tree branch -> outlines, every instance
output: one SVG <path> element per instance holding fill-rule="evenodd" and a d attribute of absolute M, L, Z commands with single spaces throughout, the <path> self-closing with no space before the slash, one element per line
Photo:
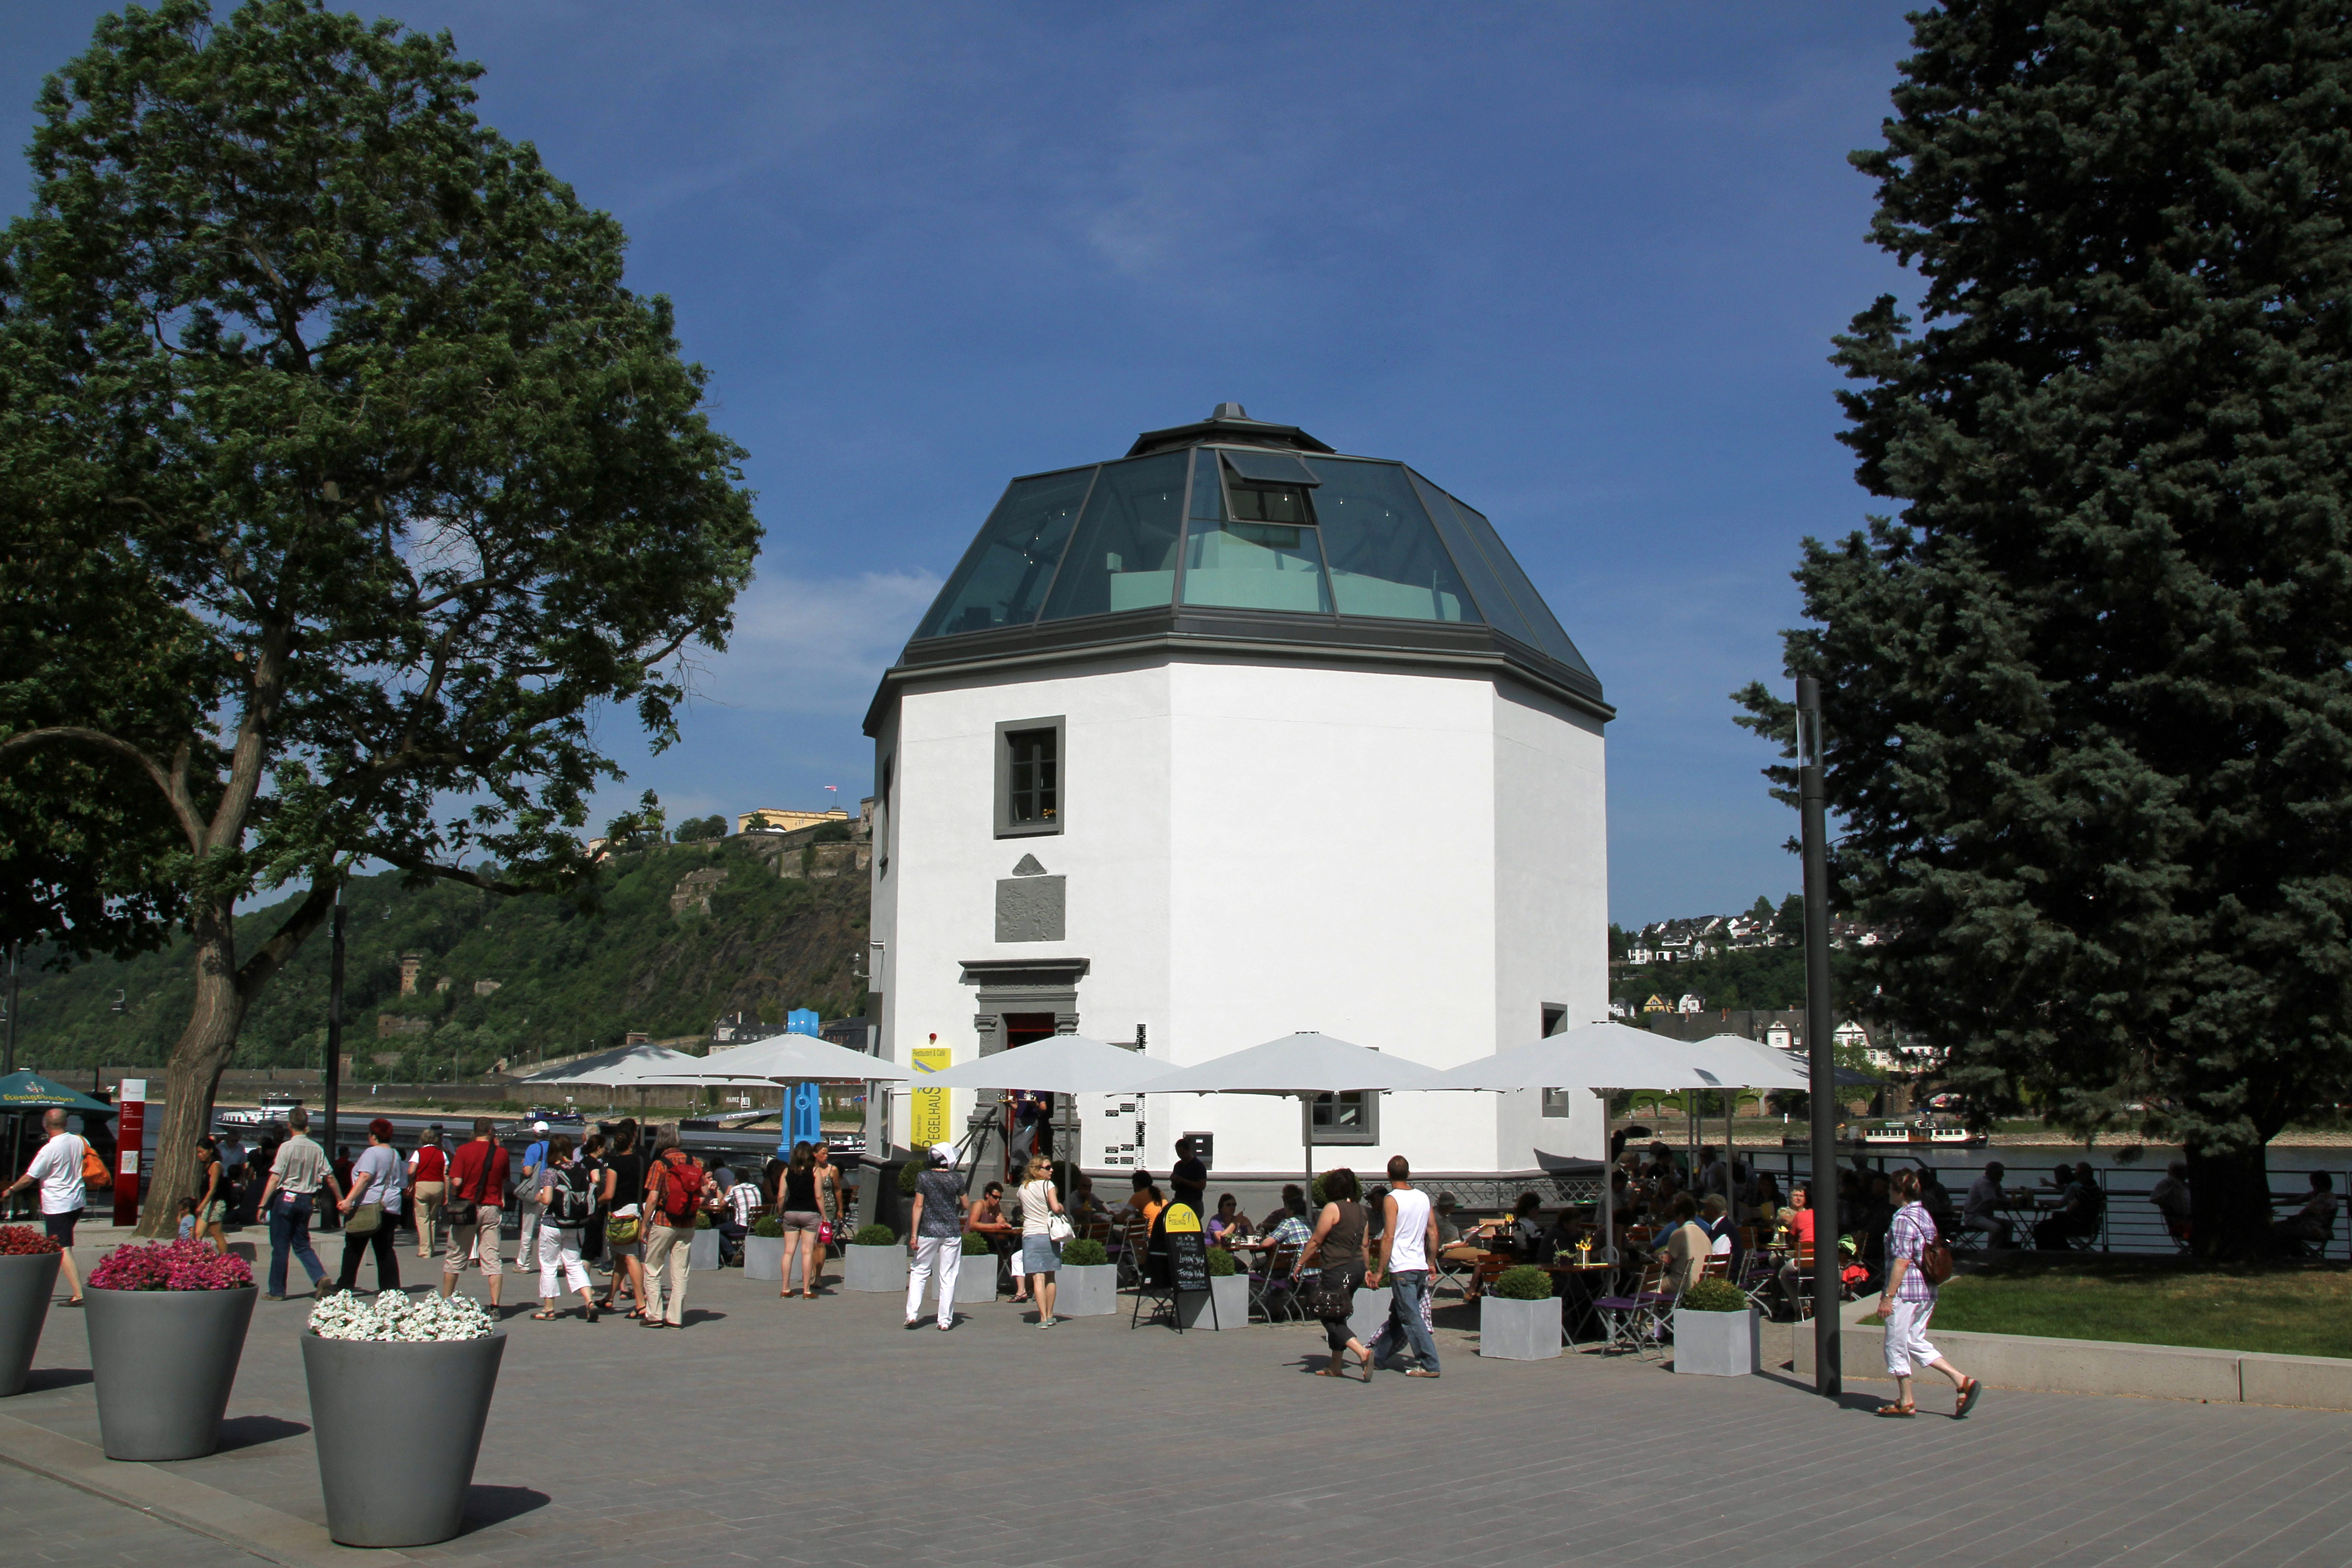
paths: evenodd
<path fill-rule="evenodd" d="M 418 858 L 406 858 L 378 853 L 377 858 L 399 868 L 415 873 L 449 880 L 507 896 L 518 896 L 532 890 L 521 885 L 508 882 L 461 868 L 446 866 Z"/>
<path fill-rule="evenodd" d="M 49 741 L 78 741 L 130 760 L 141 767 L 156 784 L 194 850 L 202 851 L 204 826 L 184 790 L 189 750 L 184 743 L 168 770 L 144 749 L 100 731 L 79 726 L 50 726 L 19 732 L 0 741 L 0 759 Z"/>
<path fill-rule="evenodd" d="M 341 880 L 340 870 L 332 869 L 317 874 L 304 900 L 278 928 L 237 970 L 236 982 L 240 996 L 249 999 L 279 971 L 327 919 Z"/>

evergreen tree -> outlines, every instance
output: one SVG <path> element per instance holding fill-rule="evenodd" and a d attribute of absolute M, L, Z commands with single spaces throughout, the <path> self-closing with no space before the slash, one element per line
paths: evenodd
<path fill-rule="evenodd" d="M 595 744 L 598 712 L 623 704 L 663 744 L 682 691 L 681 650 L 720 642 L 760 537 L 730 443 L 706 422 L 700 370 L 679 360 L 667 303 L 625 289 L 621 229 L 472 114 L 474 67 L 456 58 L 451 40 L 325 11 L 315 0 L 254 0 L 215 25 L 203 0 L 173 0 L 101 19 L 91 48 L 44 84 L 31 148 L 33 204 L 0 237 L 0 503 L 10 507 L 11 555 L 56 562 L 102 545 L 102 629 L 155 637 L 100 649 L 59 592 L 10 606 L 43 630 L 0 694 L 0 761 L 17 799 L 56 800 L 33 770 L 68 757 L 142 799 L 137 827 L 169 821 L 173 853 L 157 862 L 177 898 L 196 982 L 186 1024 L 169 1058 L 155 1192 L 190 1191 L 194 1142 L 252 1002 L 326 920 L 345 874 L 362 859 L 502 892 L 587 885 L 578 836 L 590 790 L 617 771 Z M 236 907 L 258 889 L 305 887 L 261 940 L 240 940 Z"/>
<path fill-rule="evenodd" d="M 1834 865 L 1841 903 L 1892 935 L 1864 959 L 1895 1020 L 1954 1051 L 1954 1077 L 1988 1113 L 2030 1100 L 2073 1130 L 2120 1126 L 2187 1144 L 2200 1249 L 2244 1255 L 2267 1237 L 2265 1144 L 2302 1110 L 2352 1096 L 2347 983 L 2352 973 L 2352 516 L 2347 516 L 2352 275 L 2352 22 L 2340 4 L 2203 0 L 1956 0 L 1918 16 L 1883 147 L 1853 155 L 1880 190 L 1873 237 L 1924 280 L 1916 327 L 1888 296 L 1857 316 L 1834 357 L 1858 388 L 1842 395 L 1862 485 L 1903 504 L 1863 535 L 1805 545 L 1799 578 L 1811 626 L 1787 635 L 1787 669 L 1822 679 L 1830 799 L 1846 824 Z M 1789 710 L 1759 685 L 1740 694 L 1750 727 L 1786 739 Z"/>

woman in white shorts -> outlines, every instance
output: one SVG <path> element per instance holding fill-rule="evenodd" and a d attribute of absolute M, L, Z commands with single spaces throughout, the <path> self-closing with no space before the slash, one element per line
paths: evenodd
<path fill-rule="evenodd" d="M 1916 1171 L 1906 1168 L 1892 1173 L 1889 1193 L 1900 1205 L 1891 1220 L 1885 1244 L 1888 1274 L 1882 1298 L 1886 1366 L 1896 1384 L 1896 1401 L 1878 1408 L 1874 1414 L 1886 1417 L 1911 1417 L 1916 1414 L 1911 1382 L 1915 1362 L 1923 1362 L 1950 1378 L 1958 1392 L 1954 1418 L 1967 1416 L 1981 1394 L 1981 1384 L 1946 1360 L 1926 1339 L 1925 1331 L 1935 1307 L 1937 1288 L 1920 1268 L 1927 1248 L 1937 1240 L 1937 1227 L 1920 1200 L 1921 1189 Z"/>

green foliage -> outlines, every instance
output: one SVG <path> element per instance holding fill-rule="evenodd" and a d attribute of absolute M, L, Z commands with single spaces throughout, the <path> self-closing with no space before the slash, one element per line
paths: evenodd
<path fill-rule="evenodd" d="M 354 879 L 347 885 L 346 1048 L 358 1081 L 446 1081 L 455 1061 L 463 1074 L 617 1046 L 631 1029 L 666 1039 L 704 1034 L 713 1018 L 770 1000 L 838 1016 L 856 1010 L 861 990 L 840 956 L 864 940 L 869 889 L 862 878 L 812 881 L 775 877 L 771 862 L 728 846 L 655 849 L 600 868 L 595 910 L 584 912 L 555 895 L 530 894 L 507 899 L 443 881 L 406 887 L 397 872 Z M 126 962 L 98 959 L 64 975 L 27 973 L 19 1041 L 21 1059 L 50 1066 L 163 1063 L 195 994 L 189 944 L 184 938 L 164 952 Z M 247 1016 L 234 1060 L 241 1066 L 319 1066 L 322 1059 L 329 952 L 323 942 L 298 952 Z M 709 919 L 673 916 L 668 897 L 687 873 L 715 863 L 730 870 L 713 893 Z M 238 917 L 239 943 L 262 942 L 291 908 L 286 904 Z M 399 994 L 399 960 L 404 952 L 423 954 L 422 994 Z M 420 1022 L 424 1034 L 378 1036 L 377 1016 Z M 125 992 L 125 1012 L 109 1010 L 116 989 Z M 489 995 L 474 994 L 480 980 L 500 983 Z"/>
<path fill-rule="evenodd" d="M 1234 1276 L 1238 1270 L 1237 1261 L 1230 1250 L 1221 1247 L 1209 1247 L 1205 1253 L 1207 1273 L 1213 1278 L 1225 1278 Z"/>
<path fill-rule="evenodd" d="M 694 1228 L 698 1231 L 709 1230 L 716 1228 L 716 1217 L 709 1211 L 698 1211 Z"/>
<path fill-rule="evenodd" d="M 1062 1249 L 1061 1261 L 1065 1267 L 1085 1267 L 1104 1265 L 1108 1262 L 1108 1252 L 1102 1241 L 1090 1237 L 1076 1237 L 1066 1244 Z"/>
<path fill-rule="evenodd" d="M 989 1255 L 992 1250 L 987 1237 L 976 1232 L 971 1232 L 964 1235 L 961 1240 L 961 1250 L 964 1256 L 970 1257 Z"/>
<path fill-rule="evenodd" d="M 895 1246 L 899 1240 L 898 1234 L 888 1226 L 877 1223 L 864 1225 L 850 1238 L 849 1245 L 864 1247 Z"/>
<path fill-rule="evenodd" d="M 1697 960 L 1627 966 L 1612 971 L 1610 984 L 1612 997 L 1638 1008 L 1654 994 L 1672 1003 L 1686 992 L 1701 995 L 1710 1015 L 1719 1009 L 1775 1010 L 1803 1007 L 1805 997 L 1804 960 L 1801 946 L 1772 946 L 1715 952 Z M 1850 970 L 1852 949 L 1834 950 L 1832 965 Z"/>
<path fill-rule="evenodd" d="M 1686 1289 L 1677 1303 L 1681 1310 L 1707 1312 L 1740 1312 L 1749 1310 L 1750 1304 L 1744 1294 L 1727 1281 L 1719 1279 L 1701 1279 Z"/>
<path fill-rule="evenodd" d="M 853 842 L 854 835 L 850 824 L 841 821 L 830 821 L 818 825 L 807 841 L 810 846 L 818 845 Z"/>
<path fill-rule="evenodd" d="M 2345 177 L 2352 171 L 2352 18 L 2309 8 L 2064 0 L 2021 13 L 1974 1 L 1919 11 L 1884 147 L 1854 155 L 1880 189 L 1873 237 L 1926 280 L 1917 325 L 1883 297 L 1837 342 L 1859 481 L 1904 510 L 1843 541 L 1807 542 L 1798 574 L 1811 626 L 1787 635 L 1787 669 L 1822 679 L 1830 805 L 1845 819 L 1835 866 L 1841 902 L 1895 937 L 1866 953 L 1862 975 L 1896 1021 L 1954 1050 L 1950 1077 L 1990 1116 L 2033 1101 L 2077 1133 L 2115 1123 L 2189 1147 L 2198 1247 L 2233 1252 L 2260 1246 L 2268 1215 L 2263 1147 L 2301 1107 L 2352 1100 L 2352 870 L 2341 805 L 2352 737 L 2352 386 L 2343 379 L 2342 302 L 2352 284 Z M 1739 695 L 1749 728 L 1785 742 L 1789 706 L 1759 685 Z"/>
<path fill-rule="evenodd" d="M 679 824 L 673 833 L 674 841 L 681 844 L 721 839 L 728 836 L 728 821 L 724 816 L 713 815 L 706 817 L 687 819 Z"/>
<path fill-rule="evenodd" d="M 899 1193 L 903 1195 L 912 1196 L 917 1191 L 919 1177 L 928 1165 L 929 1144 L 918 1144 L 913 1146 L 909 1155 L 898 1171 L 897 1181 Z"/>
<path fill-rule="evenodd" d="M 1553 1279 L 1548 1271 L 1533 1264 L 1521 1264 L 1504 1270 L 1496 1279 L 1492 1287 L 1493 1294 L 1507 1300 L 1533 1301 L 1549 1299 L 1553 1294 Z"/>
<path fill-rule="evenodd" d="M 781 1219 L 772 1214 L 754 1220 L 749 1230 L 749 1235 L 770 1238 L 781 1237 L 783 1234 Z"/>

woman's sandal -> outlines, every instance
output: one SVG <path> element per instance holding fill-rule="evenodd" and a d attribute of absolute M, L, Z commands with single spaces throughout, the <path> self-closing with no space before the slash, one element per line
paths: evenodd
<path fill-rule="evenodd" d="M 1954 1419 L 1966 1417 L 1976 1403 L 1982 1391 L 1980 1380 L 1971 1377 L 1961 1385 L 1954 1414 Z"/>
<path fill-rule="evenodd" d="M 1878 1407 L 1874 1413 L 1876 1416 L 1907 1418 L 1916 1415 L 1916 1404 L 1887 1404 Z"/>
<path fill-rule="evenodd" d="M 534 1321 L 553 1321 L 560 1315 L 554 1310 L 541 1310 L 530 1314 Z"/>

